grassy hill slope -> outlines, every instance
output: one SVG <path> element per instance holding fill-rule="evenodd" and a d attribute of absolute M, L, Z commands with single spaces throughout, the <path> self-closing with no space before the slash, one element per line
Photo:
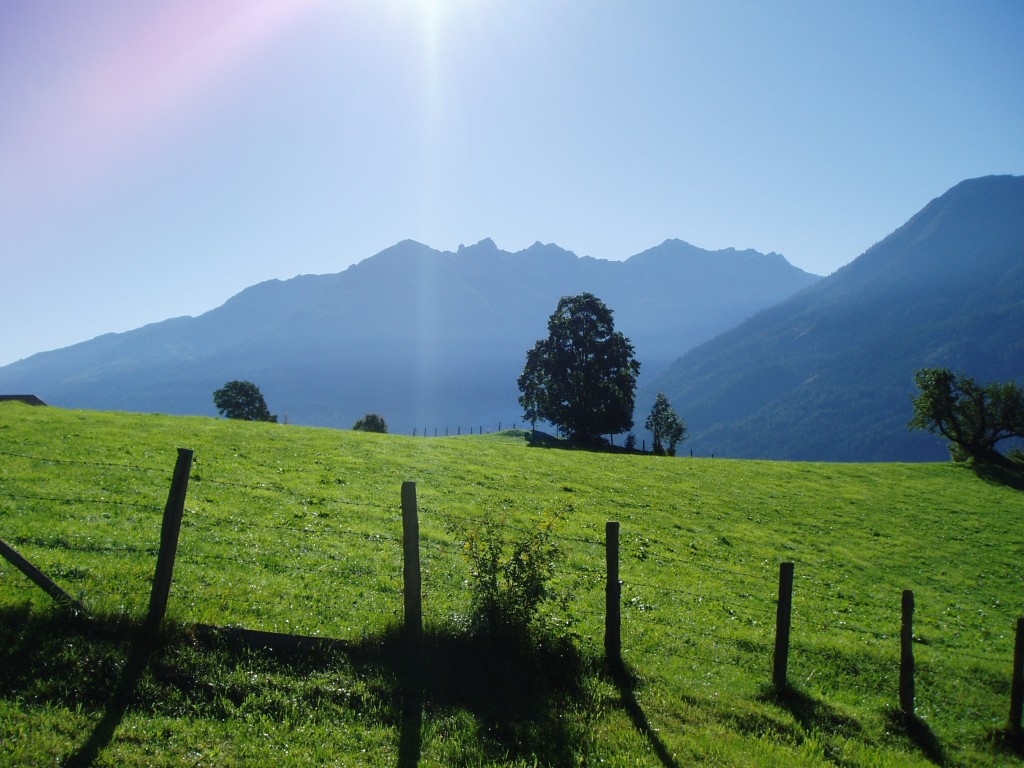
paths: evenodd
<path fill-rule="evenodd" d="M 0 559 L 0 764 L 194 765 L 590 765 L 812 765 L 1019 764 L 1020 747 L 998 736 L 1007 720 L 1014 623 L 1024 613 L 1022 493 L 952 464 L 823 464 L 657 458 L 529 447 L 521 432 L 454 438 L 412 438 L 222 420 L 70 411 L 5 403 L 0 405 L 0 535 L 85 604 L 95 618 L 68 620 L 14 568 Z M 575 639 L 575 653 L 558 646 L 525 658 L 498 659 L 466 644 L 460 626 L 469 604 L 461 536 L 485 519 L 501 520 L 512 537 L 552 512 L 560 515 L 558 587 L 567 599 L 548 608 L 544 622 Z M 147 607 L 164 503 L 178 446 L 196 451 L 163 647 L 139 664 L 130 629 Z M 400 487 L 408 479 L 418 483 L 425 620 L 432 640 L 415 696 L 405 685 L 410 672 L 391 640 L 401 615 Z M 623 655 L 634 680 L 615 678 L 601 663 L 604 599 L 604 523 L 622 523 Z M 769 689 L 778 570 L 784 559 L 796 565 L 790 678 L 796 692 L 780 698 Z M 918 723 L 910 734 L 896 713 L 902 589 L 915 589 Z M 307 652 L 254 651 L 194 630 L 201 623 L 342 640 Z"/>

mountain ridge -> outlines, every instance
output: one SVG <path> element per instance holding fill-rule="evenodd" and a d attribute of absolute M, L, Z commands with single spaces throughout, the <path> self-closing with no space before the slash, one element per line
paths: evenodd
<path fill-rule="evenodd" d="M 1000 176 L 966 180 L 933 200 L 898 229 L 842 269 L 687 353 L 642 393 L 641 404 L 653 400 L 653 389 L 664 389 L 689 422 L 694 450 L 743 458 L 855 460 L 937 460 L 947 456 L 943 442 L 923 433 L 907 433 L 914 369 L 933 365 L 961 369 L 982 380 L 1024 379 L 1024 343 L 1016 332 L 1024 317 L 1024 177 Z"/>
<path fill-rule="evenodd" d="M 648 372 L 667 367 L 681 352 L 818 279 L 778 258 L 749 251 L 709 251 L 673 240 L 620 262 L 581 257 L 556 245 L 537 243 L 514 253 L 499 249 L 490 238 L 454 251 L 439 251 L 412 240 L 402 241 L 337 273 L 263 281 L 240 291 L 218 307 L 199 316 L 176 318 L 38 355 L 0 369 L 0 389 L 28 387 L 45 393 L 44 399 L 57 405 L 112 410 L 213 414 L 211 392 L 229 379 L 246 378 L 259 384 L 272 410 L 300 423 L 347 427 L 367 411 L 381 412 L 395 431 L 410 432 L 418 427 L 516 420 L 520 416 L 515 382 L 529 347 L 546 333 L 546 321 L 562 295 L 591 290 L 615 310 L 616 326 L 632 338 Z"/>
<path fill-rule="evenodd" d="M 337 273 L 263 281 L 233 295 L 219 307 L 196 317 L 179 317 L 38 355 L 0 368 L 0 391 L 33 391 L 51 404 L 91 409 L 213 414 L 211 392 L 229 379 L 246 378 L 259 384 L 273 411 L 297 423 L 346 428 L 368 411 L 381 412 L 396 432 L 503 424 L 521 420 L 515 383 L 528 347 L 546 334 L 546 320 L 562 295 L 592 291 L 614 310 L 616 327 L 633 341 L 643 366 L 635 420 L 638 431 L 657 391 L 664 391 L 691 428 L 687 446 L 699 455 L 833 461 L 940 460 L 946 457 L 944 442 L 928 434 L 907 432 L 915 368 L 938 365 L 964 371 L 981 381 L 1024 379 L 1024 249 L 1024 177 L 1000 176 L 965 180 L 932 200 L 900 227 L 828 277 L 809 276 L 776 254 L 729 248 L 711 252 L 673 238 L 621 261 L 604 261 L 538 242 L 516 252 L 502 251 L 490 238 L 444 252 L 411 240 L 402 241 Z"/>

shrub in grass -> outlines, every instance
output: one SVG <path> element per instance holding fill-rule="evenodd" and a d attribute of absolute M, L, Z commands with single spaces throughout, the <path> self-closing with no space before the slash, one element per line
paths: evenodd
<path fill-rule="evenodd" d="M 514 529 L 499 521 L 488 521 L 463 534 L 463 551 L 470 565 L 470 585 L 471 604 L 469 621 L 471 633 L 484 638 L 499 638 L 511 641 L 524 641 L 535 637 L 542 605 L 556 598 L 551 583 L 562 551 L 552 533 L 557 515 L 547 515 L 532 529 Z"/>

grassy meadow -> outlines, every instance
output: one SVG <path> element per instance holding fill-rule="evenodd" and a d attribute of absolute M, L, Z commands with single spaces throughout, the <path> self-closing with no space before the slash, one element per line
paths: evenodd
<path fill-rule="evenodd" d="M 1015 623 L 1024 613 L 1024 497 L 1017 483 L 982 477 L 963 464 L 817 464 L 655 457 L 531 447 L 522 432 L 441 438 L 405 437 L 211 419 L 72 411 L 0 402 L 0 536 L 86 606 L 89 615 L 69 618 L 7 561 L 0 560 L 0 764 L 136 766 L 351 766 L 1020 765 L 1021 743 L 1006 736 Z M 554 514 L 561 553 L 554 583 L 562 599 L 546 606 L 542 620 L 556 641 L 525 651 L 490 652 L 465 637 L 470 571 L 461 538 L 485 520 L 498 520 L 513 537 Z M 143 650 L 132 639 L 148 605 L 162 516 L 178 446 L 195 452 L 165 630 L 157 650 Z M 403 653 L 395 631 L 403 618 L 400 489 L 404 480 L 418 483 L 426 643 L 418 664 Z M 603 663 L 605 521 L 620 521 L 624 676 Z M 796 563 L 788 692 L 770 687 L 779 563 Z M 914 589 L 917 720 L 909 725 L 898 715 L 900 600 L 903 589 Z M 292 652 L 254 649 L 198 625 L 243 628 L 334 640 Z"/>

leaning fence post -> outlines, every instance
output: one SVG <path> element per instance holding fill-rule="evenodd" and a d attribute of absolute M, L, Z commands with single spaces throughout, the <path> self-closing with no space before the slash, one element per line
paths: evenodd
<path fill-rule="evenodd" d="M 407 639 L 418 641 L 422 635 L 422 609 L 417 496 L 415 482 L 404 482 L 402 486 L 403 556 L 404 620 L 404 629 Z"/>
<path fill-rule="evenodd" d="M 911 717 L 915 714 L 915 668 L 913 649 L 913 630 L 914 594 L 912 590 L 905 590 L 902 595 L 901 647 L 899 689 L 900 708 L 906 716 Z"/>
<path fill-rule="evenodd" d="M 1022 734 L 1022 712 L 1024 712 L 1024 617 L 1017 619 L 1013 669 L 1011 687 L 1011 703 L 1008 727 L 1011 732 L 1018 734 Z"/>
<path fill-rule="evenodd" d="M 621 583 L 619 579 L 619 521 L 607 521 L 606 526 L 606 559 L 607 571 L 606 596 L 605 648 L 607 657 L 610 661 L 616 662 L 620 660 L 621 650 Z"/>
<path fill-rule="evenodd" d="M 155 572 L 146 624 L 147 631 L 152 635 L 158 630 L 166 612 L 171 584 L 185 500 L 193 457 L 193 450 L 180 448 L 162 521 L 160 545 Z"/>
<path fill-rule="evenodd" d="M 780 564 L 778 601 L 777 608 L 775 649 L 774 654 L 773 681 L 776 688 L 781 690 L 787 688 L 788 657 L 792 608 L 792 594 L 794 571 L 794 562 L 784 562 Z"/>
<path fill-rule="evenodd" d="M 60 605 L 76 612 L 85 613 L 85 609 L 81 603 L 72 597 L 12 547 L 0 539 L 0 556 L 7 560 L 38 586 L 54 599 Z"/>

